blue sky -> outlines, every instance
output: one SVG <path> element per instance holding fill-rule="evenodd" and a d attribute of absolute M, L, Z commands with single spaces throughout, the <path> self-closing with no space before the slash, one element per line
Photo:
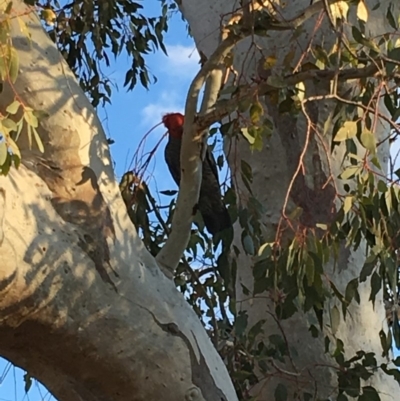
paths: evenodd
<path fill-rule="evenodd" d="M 166 46 L 168 53 L 168 57 L 161 52 L 151 55 L 147 58 L 150 70 L 158 79 L 157 83 L 151 86 L 149 91 L 138 86 L 131 92 L 121 90 L 113 95 L 111 106 L 104 110 L 99 110 L 99 115 L 108 136 L 112 137 L 116 141 L 111 147 L 112 157 L 116 163 L 116 172 L 119 177 L 126 170 L 125 162 L 129 152 L 130 160 L 142 137 L 150 128 L 159 123 L 163 114 L 173 111 L 183 111 L 188 85 L 199 67 L 198 62 L 198 55 L 191 41 L 186 35 L 183 23 L 181 23 L 180 35 L 176 32 L 167 35 Z M 150 149 L 165 132 L 164 127 L 158 127 L 151 134 L 147 143 L 147 149 Z M 120 82 L 123 81 L 124 72 L 121 72 Z M 157 158 L 161 160 L 163 156 L 160 152 Z M 175 27 L 172 31 L 178 31 Z"/>
<path fill-rule="evenodd" d="M 110 69 L 105 71 L 111 80 L 118 85 L 119 91 L 114 90 L 112 96 L 112 104 L 104 110 L 99 108 L 98 113 L 108 137 L 116 141 L 111 147 L 112 158 L 115 164 L 117 179 L 125 172 L 140 141 L 150 128 L 160 122 L 162 115 L 167 112 L 183 111 L 185 99 L 189 84 L 199 68 L 199 58 L 192 39 L 187 34 L 186 24 L 182 20 L 180 14 L 175 13 L 170 20 L 168 32 L 165 36 L 165 43 L 169 57 L 165 56 L 161 51 L 146 57 L 150 72 L 157 77 L 158 81 L 147 90 L 138 85 L 133 91 L 127 92 L 123 87 L 125 73 L 129 66 L 129 61 L 127 57 L 121 56 Z M 17 368 L 9 367 L 7 361 L 0 359 L 0 401 L 18 401 L 23 400 L 38 401 L 51 399 L 50 395 L 44 387 L 34 383 L 27 395 L 24 391 L 23 371 Z M 159 190 L 176 188 L 164 164 L 163 150 L 166 142 L 164 141 L 158 151 L 155 159 L 149 168 L 153 178 L 150 182 L 154 186 L 156 181 Z M 158 127 L 150 135 L 146 143 L 146 150 L 151 150 L 165 131 L 164 127 Z M 159 15 L 160 11 L 159 1 L 146 2 L 145 16 L 154 16 Z"/>
<path fill-rule="evenodd" d="M 161 121 L 161 116 L 167 112 L 183 112 L 186 95 L 190 83 L 199 68 L 199 58 L 193 40 L 188 36 L 185 22 L 181 18 L 179 14 L 174 13 L 169 23 L 169 30 L 165 37 L 165 44 L 168 53 L 167 57 L 161 50 L 145 57 L 150 71 L 159 80 L 146 91 L 139 83 L 132 92 L 127 92 L 122 86 L 129 61 L 127 57 L 122 56 L 110 70 L 109 77 L 119 85 L 119 92 L 114 92 L 112 96 L 112 105 L 103 110 L 99 108 L 98 113 L 108 137 L 116 141 L 111 147 L 112 156 L 116 166 L 117 179 L 125 172 L 140 141 L 149 129 Z M 163 151 L 166 142 L 164 141 L 156 156 L 155 178 L 166 178 Z M 151 133 L 146 142 L 146 150 L 150 150 L 165 132 L 164 127 L 160 126 Z M 152 5 L 146 7 L 146 15 L 157 15 L 159 11 L 158 2 L 148 2 Z M 172 180 L 168 180 L 168 183 L 172 185 Z"/>

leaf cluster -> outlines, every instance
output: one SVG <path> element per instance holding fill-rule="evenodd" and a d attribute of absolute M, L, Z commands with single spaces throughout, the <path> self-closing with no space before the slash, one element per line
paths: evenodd
<path fill-rule="evenodd" d="M 124 85 L 129 90 L 133 89 L 138 81 L 147 89 L 154 78 L 149 72 L 144 57 L 151 52 L 160 49 L 166 54 L 166 49 L 163 42 L 163 35 L 168 29 L 168 13 L 176 8 L 175 4 L 161 1 L 160 15 L 155 17 L 146 17 L 143 13 L 143 5 L 134 1 L 110 0 L 92 1 L 74 0 L 65 4 L 61 5 L 55 0 L 42 5 L 37 3 L 42 10 L 41 16 L 47 27 L 47 31 L 56 44 L 71 69 L 76 75 L 84 92 L 89 96 L 94 106 L 100 104 L 111 103 L 111 96 L 113 83 L 104 71 L 104 67 L 111 67 L 112 58 L 116 59 L 125 53 L 128 57 L 130 66 L 125 75 Z M 54 17 L 49 26 L 49 13 Z"/>

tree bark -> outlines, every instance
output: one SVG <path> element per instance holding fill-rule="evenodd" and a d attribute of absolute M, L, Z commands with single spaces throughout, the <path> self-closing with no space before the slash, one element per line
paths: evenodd
<path fill-rule="evenodd" d="M 171 282 L 161 272 L 155 260 L 145 249 L 129 219 L 116 182 L 104 133 L 95 112 L 53 43 L 43 29 L 35 13 L 21 1 L 13 1 L 13 15 L 19 15 L 31 34 L 29 40 L 14 17 L 12 21 L 12 40 L 19 57 L 19 76 L 14 86 L 5 83 L 0 102 L 0 111 L 4 116 L 6 107 L 16 98 L 26 107 L 47 112 L 48 117 L 41 119 L 38 130 L 45 147 L 44 154 L 30 148 L 24 131 L 19 142 L 23 163 L 18 170 L 13 167 L 6 177 L 0 175 L 0 354 L 45 384 L 58 400 L 214 400 L 235 400 L 236 396 L 225 367 L 197 317 Z"/>
<path fill-rule="evenodd" d="M 332 185 L 325 185 L 331 175 L 335 178 L 337 187 L 341 189 L 344 183 L 336 178 L 343 169 L 344 146 L 337 146 L 332 154 L 327 155 L 326 149 L 330 149 L 332 137 L 328 131 L 322 142 L 307 136 L 308 125 L 304 116 L 297 117 L 279 113 L 276 107 L 268 96 L 263 99 L 265 112 L 274 122 L 274 130 L 271 139 L 264 139 L 263 151 L 250 151 L 248 141 L 241 139 L 227 140 L 226 149 L 239 203 L 246 206 L 249 193 L 241 179 L 241 159 L 252 166 L 253 181 L 251 185 L 254 196 L 267 209 L 263 219 L 264 237 L 268 241 L 274 240 L 287 194 L 290 190 L 286 211 L 288 215 L 298 206 L 303 210 L 302 222 L 305 226 L 314 227 L 316 223 L 329 223 L 331 206 L 335 204 L 335 192 Z M 307 391 L 317 399 L 324 399 L 336 393 L 338 387 L 335 363 L 324 351 L 323 335 L 313 339 L 308 328 L 311 323 L 317 324 L 315 317 L 298 313 L 291 318 L 278 324 L 274 317 L 274 305 L 265 299 L 273 295 L 268 293 L 254 299 L 244 294 L 242 285 L 252 290 L 254 283 L 252 268 L 255 262 L 243 250 L 240 225 L 236 223 L 234 244 L 242 251 L 237 261 L 238 277 L 236 285 L 238 310 L 247 311 L 249 318 L 249 328 L 262 319 L 267 319 L 263 327 L 266 337 L 274 333 L 285 334 L 289 347 L 294 347 L 299 354 L 285 364 L 278 363 L 272 374 L 260 378 L 261 384 L 253 391 L 263 400 L 272 400 L 277 383 L 285 383 L 289 389 L 289 397 L 295 393 L 301 401 L 303 392 Z M 270 31 L 268 37 L 250 37 L 240 43 L 234 50 L 234 63 L 235 79 L 241 83 L 268 77 L 262 74 L 278 74 L 283 68 L 283 59 L 292 51 L 295 65 L 310 44 L 319 44 L 328 50 L 336 37 L 326 16 L 321 21 L 321 14 L 317 14 L 304 24 L 304 31 L 293 40 L 291 31 Z M 383 300 L 378 297 L 374 305 L 369 301 L 370 285 L 368 281 L 359 286 L 360 305 L 351 304 L 346 321 L 342 317 L 336 336 L 344 341 L 346 357 L 350 358 L 358 351 L 374 352 L 379 363 L 388 361 L 380 357 L 382 349 L 378 332 L 386 326 Z M 240 2 L 234 4 L 221 0 L 206 3 L 193 0 L 182 1 L 181 9 L 188 22 L 199 51 L 209 58 L 220 42 L 221 27 L 242 7 Z M 365 249 L 361 246 L 357 253 L 343 248 L 338 267 L 327 266 L 325 273 L 343 294 L 348 282 L 358 276 L 365 260 Z M 385 16 L 389 1 L 382 1 L 378 9 L 373 11 L 374 1 L 365 1 L 370 13 L 366 30 L 371 37 L 393 30 L 388 26 Z M 268 1 L 269 10 L 278 20 L 289 21 L 310 5 L 309 0 L 293 0 L 285 6 L 278 1 Z M 398 399 L 398 384 L 389 377 L 380 372 L 375 374 L 367 384 L 375 387 L 384 401 Z M 335 101 L 323 100 L 310 103 L 307 111 L 312 121 L 322 133 L 324 125 L 335 106 Z M 321 80 L 318 85 L 309 80 L 304 82 L 306 90 L 305 97 L 329 94 L 330 80 Z M 387 143 L 379 148 L 378 157 L 385 172 L 390 150 Z M 328 311 L 336 304 L 333 297 L 329 305 L 325 305 L 324 334 L 331 334 Z M 381 122 L 376 129 L 377 141 L 388 136 L 389 126 Z M 269 57 L 277 59 L 276 66 L 268 72 L 259 66 Z M 293 182 L 300 159 L 303 155 L 303 167 Z M 355 23 L 356 17 L 353 11 L 348 18 L 351 23 Z M 358 81 L 353 81 L 349 86 L 355 89 Z"/>

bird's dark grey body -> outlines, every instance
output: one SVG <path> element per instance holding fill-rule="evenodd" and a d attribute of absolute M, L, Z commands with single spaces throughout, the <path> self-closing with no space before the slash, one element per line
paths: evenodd
<path fill-rule="evenodd" d="M 212 152 L 208 148 L 206 154 L 202 167 L 202 180 L 198 205 L 199 210 L 203 218 L 207 230 L 213 235 L 232 226 L 229 214 L 223 202 L 222 203 L 217 167 Z M 175 182 L 179 187 L 181 170 L 180 165 L 181 138 L 172 137 L 170 134 L 169 139 L 165 149 L 165 159 L 171 174 Z"/>

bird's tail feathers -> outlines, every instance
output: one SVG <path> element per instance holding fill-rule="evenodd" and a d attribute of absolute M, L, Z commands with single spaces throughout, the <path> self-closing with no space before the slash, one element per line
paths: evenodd
<path fill-rule="evenodd" d="M 211 214 L 205 213 L 203 211 L 202 215 L 205 225 L 210 234 L 214 235 L 224 230 L 232 227 L 232 224 L 230 216 L 225 206 L 220 210 L 220 213 L 215 212 Z"/>

